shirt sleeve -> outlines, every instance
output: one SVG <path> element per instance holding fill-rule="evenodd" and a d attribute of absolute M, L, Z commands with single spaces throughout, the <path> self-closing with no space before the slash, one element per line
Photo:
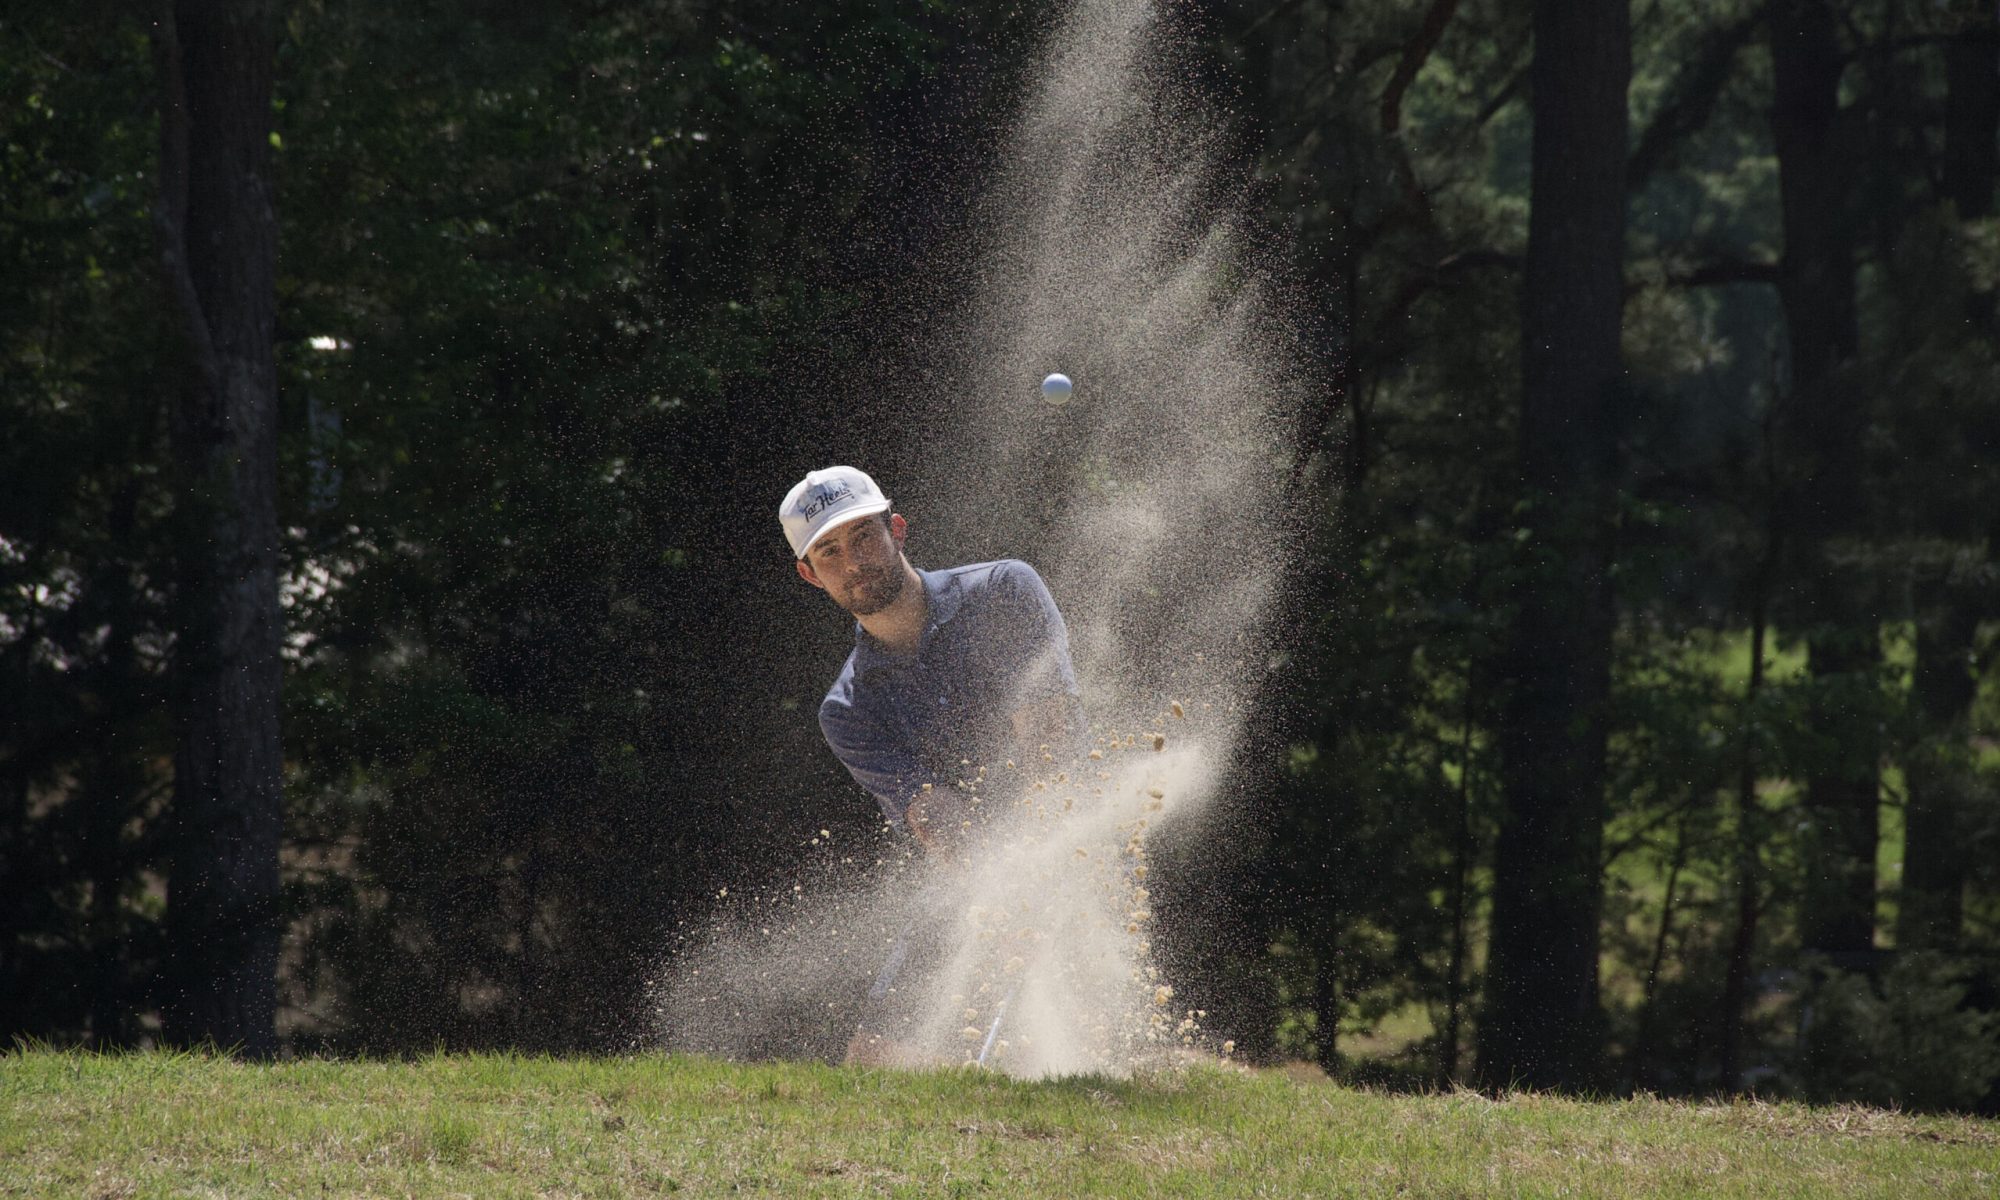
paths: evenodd
<path fill-rule="evenodd" d="M 1009 651 L 1016 660 L 1012 689 L 1016 708 L 1060 696 L 1076 697 L 1079 691 L 1070 654 L 1066 624 L 1042 578 L 1029 564 L 1009 559 L 1002 564 L 1000 596 L 1005 601 Z"/>
<path fill-rule="evenodd" d="M 819 714 L 821 729 L 829 746 L 858 784 L 874 796 L 890 824 L 903 827 L 905 810 L 925 784 L 937 785 L 931 773 L 922 767 L 908 747 L 889 735 L 878 723 L 846 704 L 830 698 L 822 704 Z"/>

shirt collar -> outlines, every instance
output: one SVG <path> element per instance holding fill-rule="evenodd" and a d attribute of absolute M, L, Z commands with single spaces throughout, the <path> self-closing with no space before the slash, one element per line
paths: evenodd
<path fill-rule="evenodd" d="M 922 656 L 934 631 L 952 619 L 959 610 L 963 597 L 963 590 L 958 577 L 949 571 L 925 571 L 918 568 L 917 573 L 925 590 L 926 602 L 926 618 L 915 655 L 906 657 L 893 654 L 863 628 L 857 619 L 855 626 L 855 667 L 857 675 L 883 667 L 901 667 Z"/>

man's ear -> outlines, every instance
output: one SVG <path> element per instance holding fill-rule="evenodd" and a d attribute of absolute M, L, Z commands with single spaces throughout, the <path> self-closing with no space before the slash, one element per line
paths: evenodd
<path fill-rule="evenodd" d="M 795 561 L 798 573 L 804 581 L 821 590 L 825 590 L 825 584 L 819 580 L 809 563 L 806 559 L 801 558 Z"/>
<path fill-rule="evenodd" d="M 892 541 L 899 552 L 903 549 L 907 534 L 908 525 L 903 515 L 899 513 L 891 513 L 888 519 L 888 528 Z"/>

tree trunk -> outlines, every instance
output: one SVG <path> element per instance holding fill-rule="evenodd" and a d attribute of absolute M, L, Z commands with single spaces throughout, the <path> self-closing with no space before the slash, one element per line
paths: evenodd
<path fill-rule="evenodd" d="M 1473 846 L 1471 801 L 1474 676 L 1470 662 L 1465 673 L 1466 696 L 1462 735 L 1456 835 L 1453 854 L 1452 931 L 1447 983 L 1447 1021 L 1442 1042 L 1439 1069 L 1440 1080 L 1449 1085 L 1457 1082 L 1459 1071 L 1467 934 L 1468 905 Z"/>
<path fill-rule="evenodd" d="M 1957 7 L 1964 25 L 1946 46 L 1947 92 L 1943 173 L 1946 196 L 1954 203 L 1959 221 L 1968 222 L 1990 216 L 1994 210 L 1996 182 L 2000 182 L 2000 148 L 1996 148 L 1996 132 L 2000 132 L 2000 18 L 1990 0 L 1961 0 Z M 1993 292 L 1976 292 L 1969 298 L 1967 317 L 1977 329 L 1989 329 L 1995 314 Z"/>
<path fill-rule="evenodd" d="M 1686 816 L 1677 825 L 1675 846 L 1665 886 L 1660 917 L 1645 977 L 1639 1020 L 1631 1058 L 1628 1090 L 1636 1090 L 1654 1052 L 1659 986 L 1673 926 L 1680 879 L 1689 853 Z"/>
<path fill-rule="evenodd" d="M 1719 1057 L 1721 1087 L 1732 1092 L 1741 1088 L 1744 1036 L 1751 996 L 1751 967 L 1763 906 L 1761 856 L 1764 834 L 1762 815 L 1756 791 L 1758 768 L 1750 730 L 1746 729 L 1738 765 L 1735 882 L 1735 919 L 1725 974 Z M 1744 699 L 1746 727 L 1751 719 L 1764 682 L 1770 574 L 1779 550 L 1773 534 L 1759 563 L 1752 585 L 1750 667 Z"/>
<path fill-rule="evenodd" d="M 278 704 L 281 672 L 276 503 L 276 378 L 273 358 L 276 227 L 269 168 L 274 50 L 272 13 L 267 0 L 180 0 L 163 6 L 155 31 L 162 95 L 160 224 L 163 262 L 189 366 L 172 410 L 171 429 L 179 488 L 179 626 L 175 651 L 178 725 L 167 929 L 172 963 L 166 983 L 164 1034 L 174 1044 L 213 1042 L 258 1057 L 275 1052 L 275 979 L 279 942 L 279 847 L 282 824 Z"/>
<path fill-rule="evenodd" d="M 1315 961 L 1314 979 L 1315 1057 L 1319 1066 L 1330 1075 L 1337 1072 L 1341 1062 L 1338 1047 L 1338 1031 L 1341 1013 L 1337 944 L 1334 937 L 1329 937 L 1319 951 Z"/>
<path fill-rule="evenodd" d="M 1627 3 L 1583 4 L 1538 0 L 1534 15 L 1532 200 L 1522 305 L 1523 387 L 1520 434 L 1532 560 L 1508 652 L 1510 690 L 1499 741 L 1505 810 L 1497 846 L 1486 1007 L 1479 1034 L 1479 1074 L 1489 1085 L 1570 1086 L 1588 1084 L 1598 1068 L 1602 1036 L 1597 981 L 1606 708 L 1614 611 L 1610 574 L 1618 403 L 1630 35 Z"/>
<path fill-rule="evenodd" d="M 1967 800 L 1960 790 L 1970 764 L 1962 761 L 1967 719 L 1978 686 L 1972 666 L 1980 609 L 1968 597 L 1947 595 L 1938 614 L 1919 612 L 1912 692 L 1927 743 L 1905 767 L 1909 792 L 1905 815 L 1904 869 L 1897 926 L 1898 949 L 1955 949 L 1963 913 L 1962 899 L 1967 865 L 1958 813 Z"/>
<path fill-rule="evenodd" d="M 1952 579 L 1948 571 L 1919 585 L 1916 617 L 1917 641 L 1912 690 L 1927 744 L 1909 761 L 1903 882 L 1897 934 L 1899 949 L 1953 949 L 1959 935 L 1966 867 L 1958 815 L 1963 803 L 1965 725 L 1977 687 L 1971 660 L 1978 623 L 1993 612 L 1989 587 Z M 1996 181 L 2000 181 L 2000 22 L 1989 4 L 1961 4 L 1965 24 L 1946 47 L 1947 89 L 1943 174 L 1944 191 L 1961 223 L 1984 219 L 1994 211 Z M 1992 292 L 1972 292 L 1965 315 L 1975 330 L 1990 328 L 1994 313 Z"/>
<path fill-rule="evenodd" d="M 1837 14 L 1825 0 L 1778 0 L 1769 17 L 1774 79 L 1773 136 L 1779 167 L 1784 252 L 1778 285 L 1790 339 L 1790 439 L 1804 477 L 1789 507 L 1802 560 L 1800 589 L 1813 687 L 1809 719 L 1824 748 L 1806 770 L 1801 939 L 1805 948 L 1851 959 L 1873 948 L 1879 759 L 1872 675 L 1880 659 L 1876 619 L 1861 599 L 1864 583 L 1839 566 L 1832 549 L 1864 526 L 1864 412 L 1855 389 L 1839 376 L 1858 344 L 1852 241 L 1856 159 L 1837 94 L 1845 60 L 1837 41 Z"/>
<path fill-rule="evenodd" d="M 120 561 L 106 565 L 93 584 L 103 601 L 106 634 L 101 693 L 116 698 L 99 717 L 95 752 L 80 772 L 78 795 L 87 811 L 79 858 L 92 890 L 85 935 L 94 963 L 94 983 L 88 1001 L 89 1044 L 99 1050 L 129 1045 L 128 1031 L 133 1027 L 133 950 L 123 896 L 135 873 L 125 834 L 128 824 L 140 816 L 147 774 L 144 757 L 122 737 L 147 702 L 149 691 L 135 641 L 142 626 L 139 598 L 130 566 Z M 132 545 L 137 530 L 138 482 L 130 478 L 116 493 L 107 512 L 106 529 L 115 545 Z"/>

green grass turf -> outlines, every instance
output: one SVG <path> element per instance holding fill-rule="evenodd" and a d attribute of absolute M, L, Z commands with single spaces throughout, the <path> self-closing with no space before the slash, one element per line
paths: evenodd
<path fill-rule="evenodd" d="M 94 1055 L 33 1051 L 0 1056 L 0 1195 L 116 1198 L 167 1196 L 609 1197 L 666 1195 L 899 1196 L 1603 1196 L 1992 1197 L 2000 1194 L 2000 1122 L 1755 1103 L 1703 1105 L 1646 1100 L 1594 1103 L 1524 1095 L 1496 1102 L 1471 1093 L 1394 1097 L 1271 1073 L 1202 1068 L 1128 1081 L 1087 1077 L 1029 1083 L 976 1072 L 909 1073 L 658 1057 L 554 1060 L 503 1056 L 441 1056 L 414 1062 L 314 1061 L 251 1066 L 212 1056 Z"/>

